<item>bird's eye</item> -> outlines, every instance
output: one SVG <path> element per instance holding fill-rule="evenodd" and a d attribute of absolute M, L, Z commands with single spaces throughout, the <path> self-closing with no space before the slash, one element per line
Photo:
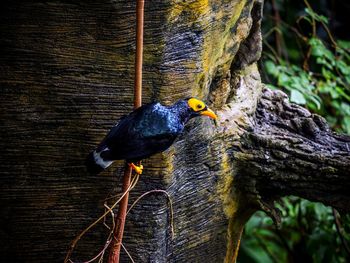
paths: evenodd
<path fill-rule="evenodd" d="M 196 112 L 205 109 L 206 106 L 205 105 L 203 102 L 197 99 L 193 98 L 192 98 L 188 100 L 188 104 L 189 108 L 190 108 L 194 111 Z"/>

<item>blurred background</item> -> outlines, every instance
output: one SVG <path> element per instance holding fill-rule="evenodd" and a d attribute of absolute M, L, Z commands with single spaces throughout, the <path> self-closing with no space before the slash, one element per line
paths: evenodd
<path fill-rule="evenodd" d="M 263 54 L 259 65 L 263 81 L 272 89 L 281 89 L 289 95 L 292 102 L 305 106 L 312 112 L 319 114 L 327 120 L 335 131 L 350 134 L 350 0 L 265 0 L 263 27 Z M 305 262 L 350 262 L 350 215 L 341 215 L 335 210 L 321 204 L 294 197 L 284 197 L 277 206 L 283 214 L 281 228 L 277 229 L 272 220 L 262 212 L 257 212 L 250 220 L 246 226 L 242 240 L 238 261 L 242 263 L 247 262 L 271 263 L 286 262 L 300 263 Z"/>

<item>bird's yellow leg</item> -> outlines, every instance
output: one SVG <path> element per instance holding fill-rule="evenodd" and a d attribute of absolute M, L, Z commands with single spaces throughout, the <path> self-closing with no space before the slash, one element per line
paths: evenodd
<path fill-rule="evenodd" d="M 143 169 L 143 165 L 141 164 L 138 166 L 133 163 L 129 163 L 128 165 L 138 174 L 142 174 Z"/>

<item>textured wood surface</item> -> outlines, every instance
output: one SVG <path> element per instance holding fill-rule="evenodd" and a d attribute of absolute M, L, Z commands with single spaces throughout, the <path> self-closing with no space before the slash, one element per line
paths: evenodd
<path fill-rule="evenodd" d="M 273 91 L 265 89 L 257 109 L 256 122 L 252 131 L 246 134 L 240 151 L 234 154 L 237 161 L 238 173 L 237 179 L 240 183 L 242 189 L 252 194 L 261 196 L 263 206 L 265 201 L 270 204 L 279 197 L 289 195 L 296 195 L 310 200 L 324 203 L 344 212 L 349 212 L 350 188 L 350 137 L 345 135 L 337 134 L 332 131 L 324 118 L 315 114 L 311 114 L 308 110 L 289 102 L 287 95 L 279 91 Z M 253 180 L 246 178 L 252 176 Z"/>
<path fill-rule="evenodd" d="M 0 162 L 1 184 L 1 262 L 62 262 L 71 240 L 102 213 L 104 197 L 119 191 L 122 166 L 120 162 L 99 177 L 88 176 L 83 165 L 84 157 L 101 139 L 118 118 L 132 109 L 132 96 L 135 19 L 133 1 L 56 1 L 1 2 L 0 30 L 1 66 L 0 78 L 1 98 L 1 149 Z M 224 151 L 219 137 L 213 144 L 214 125 L 210 120 L 191 121 L 186 132 L 169 151 L 145 161 L 145 170 L 136 188 L 131 194 L 131 200 L 150 189 L 167 189 L 174 202 L 176 237 L 172 240 L 169 233 L 167 202 L 163 195 L 154 195 L 142 201 L 127 218 L 125 245 L 137 262 L 177 262 L 222 261 L 226 253 L 228 222 L 223 206 L 226 193 L 230 191 L 227 184 L 224 193 L 221 187 L 229 167 L 222 171 Z M 254 1 L 146 1 L 145 12 L 144 77 L 143 103 L 158 99 L 166 104 L 191 95 L 204 99 L 230 75 L 230 66 L 241 41 L 247 38 L 252 21 L 250 13 Z M 74 260 L 87 260 L 101 249 L 109 231 L 99 224 L 79 244 L 73 256 Z M 129 262 L 124 253 L 122 262 Z"/>

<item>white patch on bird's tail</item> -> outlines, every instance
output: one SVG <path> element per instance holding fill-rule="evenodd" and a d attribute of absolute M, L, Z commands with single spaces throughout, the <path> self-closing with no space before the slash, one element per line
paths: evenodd
<path fill-rule="evenodd" d="M 107 146 L 106 148 L 99 152 L 93 151 L 93 156 L 96 164 L 100 166 L 104 169 L 105 169 L 110 166 L 110 165 L 114 162 L 109 160 L 105 160 L 101 157 L 101 153 L 105 151 L 108 151 L 109 149 Z"/>

